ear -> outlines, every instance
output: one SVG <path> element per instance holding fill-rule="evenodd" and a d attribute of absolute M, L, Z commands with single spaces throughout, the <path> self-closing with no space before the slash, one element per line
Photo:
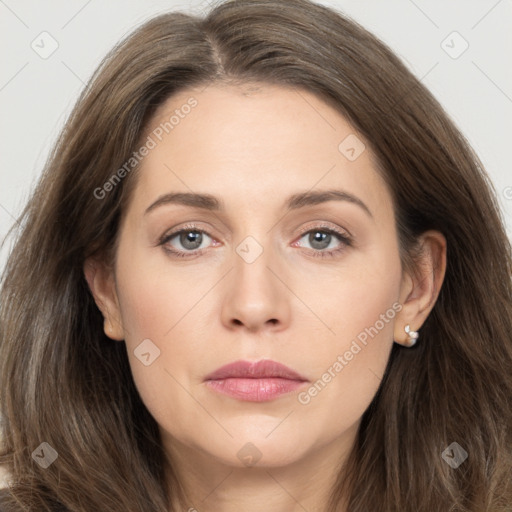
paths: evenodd
<path fill-rule="evenodd" d="M 102 262 L 97 259 L 92 258 L 88 258 L 84 265 L 84 275 L 96 303 L 104 317 L 104 331 L 107 336 L 114 340 L 120 341 L 124 340 L 124 332 L 115 282 L 115 278 L 113 269 L 109 268 Z"/>
<path fill-rule="evenodd" d="M 447 246 L 445 237 L 439 231 L 429 230 L 420 236 L 419 241 L 421 249 L 417 265 L 413 271 L 403 273 L 401 285 L 399 302 L 403 306 L 397 318 L 395 325 L 394 340 L 398 343 L 408 347 L 409 336 L 405 331 L 405 326 L 410 325 L 411 330 L 418 331 L 432 310 L 438 297 L 444 278 L 446 270 L 446 260 Z"/>

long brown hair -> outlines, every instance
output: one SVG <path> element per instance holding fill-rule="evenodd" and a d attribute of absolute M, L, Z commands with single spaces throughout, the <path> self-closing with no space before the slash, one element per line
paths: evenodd
<path fill-rule="evenodd" d="M 441 231 L 448 240 L 447 272 L 438 300 L 421 330 L 421 341 L 413 350 L 394 345 L 381 386 L 362 419 L 355 446 L 332 492 L 329 510 L 334 511 L 344 495 L 350 512 L 442 511 L 483 512 L 512 510 L 512 319 L 511 248 L 490 181 L 474 152 L 432 95 L 382 42 L 353 21 L 330 9 L 305 0 L 233 0 L 217 5 L 205 18 L 174 12 L 160 15 L 145 23 L 109 53 L 80 97 L 48 161 L 41 178 L 20 219 L 20 229 L 2 279 L 0 330 L 0 370 L 2 429 L 2 462 L 10 473 L 11 487 L 7 503 L 15 510 L 125 511 L 172 511 L 181 487 L 164 457 L 157 426 L 140 399 L 132 379 L 124 344 L 110 341 L 103 332 L 103 320 L 83 277 L 84 260 L 93 253 L 111 255 L 136 172 L 129 173 L 99 200 L 96 193 L 133 154 L 155 109 L 175 92 L 197 85 L 214 83 L 270 83 L 311 91 L 345 116 L 371 147 L 378 170 L 391 190 L 404 267 L 414 268 L 415 239 L 428 228 Z M 45 441 L 58 452 L 58 461 L 43 470 L 30 455 Z M 454 441 L 467 451 L 468 459 L 455 470 L 440 455 Z"/>

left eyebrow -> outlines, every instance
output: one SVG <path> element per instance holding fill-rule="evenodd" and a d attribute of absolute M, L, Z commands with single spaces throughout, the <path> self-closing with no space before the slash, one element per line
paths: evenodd
<path fill-rule="evenodd" d="M 367 215 L 373 218 L 371 211 L 363 201 L 351 193 L 342 190 L 330 189 L 331 190 L 309 191 L 293 194 L 286 200 L 284 206 L 286 210 L 290 211 L 330 201 L 345 201 L 356 205 L 363 209 Z M 213 211 L 224 211 L 225 207 L 224 202 L 215 196 L 208 194 L 178 192 L 166 194 L 161 196 L 145 210 L 146 214 L 158 207 L 167 204 L 176 204 Z"/>

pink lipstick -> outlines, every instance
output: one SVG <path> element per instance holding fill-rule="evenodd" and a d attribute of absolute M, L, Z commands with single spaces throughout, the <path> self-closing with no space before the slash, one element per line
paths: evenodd
<path fill-rule="evenodd" d="M 270 360 L 262 360 L 257 362 L 237 361 L 221 367 L 206 377 L 205 382 L 208 387 L 213 390 L 240 400 L 258 402 L 270 401 L 280 396 L 291 392 L 303 386 L 307 379 L 289 368 L 277 362 Z"/>

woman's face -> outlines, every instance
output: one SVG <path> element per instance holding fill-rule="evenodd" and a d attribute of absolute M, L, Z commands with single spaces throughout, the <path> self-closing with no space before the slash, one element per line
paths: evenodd
<path fill-rule="evenodd" d="M 407 296 L 402 273 L 391 196 L 375 167 L 368 147 L 340 114 L 308 92 L 261 84 L 258 89 L 211 85 L 204 90 L 192 89 L 178 93 L 160 107 L 143 139 L 149 149 L 142 158 L 135 190 L 121 226 L 115 271 L 115 296 L 107 311 L 108 335 L 125 340 L 133 377 L 144 403 L 161 428 L 162 438 L 170 453 L 209 458 L 232 466 L 255 465 L 272 467 L 290 464 L 322 452 L 345 452 L 351 446 L 362 415 L 374 397 L 383 376 L 394 339 L 405 340 L 399 312 Z M 291 379 L 271 365 L 255 367 L 264 373 L 226 373 L 207 381 L 217 369 L 234 362 L 254 363 L 263 360 L 275 361 L 296 372 Z"/>

